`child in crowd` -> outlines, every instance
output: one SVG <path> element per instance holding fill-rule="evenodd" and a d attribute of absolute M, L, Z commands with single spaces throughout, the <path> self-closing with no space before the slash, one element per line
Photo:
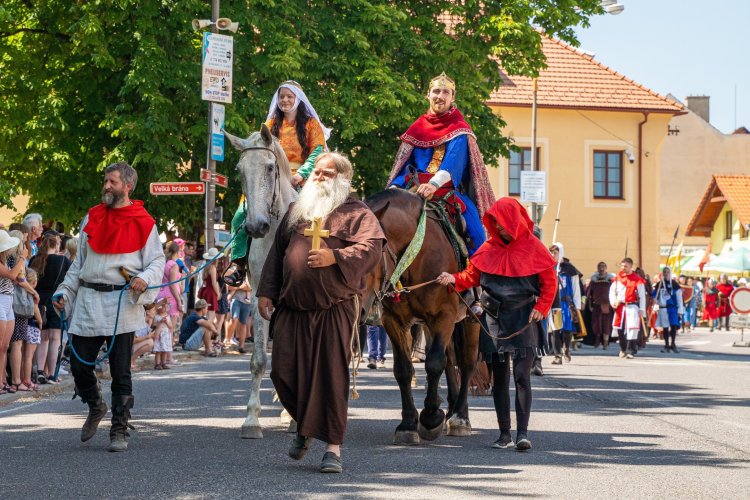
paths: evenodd
<path fill-rule="evenodd" d="M 149 352 L 151 352 L 154 346 L 154 332 L 152 328 L 153 321 L 156 313 L 156 304 L 152 304 L 152 307 L 147 308 L 145 313 L 146 325 L 144 328 L 136 332 L 134 338 L 131 359 L 131 370 L 135 369 L 137 366 L 136 362 L 138 357 Z"/>
<path fill-rule="evenodd" d="M 31 378 L 35 352 L 37 347 L 41 341 L 41 334 L 40 329 L 43 323 L 41 312 L 37 303 L 34 303 L 34 317 L 29 319 L 23 346 L 23 353 L 21 375 L 22 373 L 22 384 L 31 390 L 37 391 L 39 387 L 38 384 L 32 382 Z M 38 281 L 38 277 L 37 272 L 33 269 L 27 268 L 27 281 L 31 287 L 36 288 Z"/>
<path fill-rule="evenodd" d="M 173 325 L 171 317 L 168 313 L 167 302 L 163 301 L 157 304 L 156 308 L 156 313 L 153 320 L 152 327 L 154 334 L 154 344 L 153 351 L 155 354 L 155 362 L 154 369 L 159 370 L 170 369 L 168 365 L 169 355 L 173 349 L 173 340 L 172 333 Z"/>

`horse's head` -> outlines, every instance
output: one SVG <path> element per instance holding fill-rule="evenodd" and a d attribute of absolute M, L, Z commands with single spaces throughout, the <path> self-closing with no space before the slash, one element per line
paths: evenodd
<path fill-rule="evenodd" d="M 230 142 L 241 154 L 236 168 L 240 176 L 243 192 L 246 198 L 247 210 L 244 226 L 248 234 L 255 239 L 263 238 L 269 231 L 273 221 L 282 218 L 293 198 L 294 191 L 291 186 L 291 174 L 286 156 L 278 141 L 264 123 L 259 132 L 255 132 L 245 139 L 238 138 L 226 132 L 223 132 Z"/>

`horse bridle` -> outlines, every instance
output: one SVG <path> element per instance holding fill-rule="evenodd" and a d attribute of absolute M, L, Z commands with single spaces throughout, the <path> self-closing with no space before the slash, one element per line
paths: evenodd
<path fill-rule="evenodd" d="M 270 216 L 278 220 L 280 214 L 278 209 L 274 208 L 276 204 L 277 199 L 280 194 L 280 170 L 277 153 L 274 149 L 264 146 L 252 146 L 241 149 L 240 155 L 241 154 L 247 151 L 254 150 L 264 150 L 270 152 L 274 158 L 274 186 L 271 201 L 268 207 L 268 211 Z M 246 192 L 245 196 L 247 200 L 248 195 Z"/>

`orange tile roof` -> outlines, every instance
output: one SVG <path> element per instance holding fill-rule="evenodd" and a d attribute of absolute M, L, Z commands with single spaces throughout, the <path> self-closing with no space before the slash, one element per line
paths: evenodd
<path fill-rule="evenodd" d="M 716 221 L 725 203 L 729 203 L 734 216 L 744 225 L 750 225 L 750 176 L 734 175 L 714 175 L 695 212 L 689 224 L 686 232 L 686 236 L 710 236 Z"/>
<path fill-rule="evenodd" d="M 561 41 L 542 35 L 543 50 L 547 60 L 547 68 L 540 72 L 538 79 L 537 106 L 542 107 L 577 109 L 626 110 L 660 112 L 678 114 L 684 109 L 682 105 L 639 84 L 595 60 L 590 56 Z M 532 106 L 532 78 L 518 76 L 509 76 L 500 68 L 501 75 L 504 85 L 491 94 L 488 104 L 507 106 Z"/>

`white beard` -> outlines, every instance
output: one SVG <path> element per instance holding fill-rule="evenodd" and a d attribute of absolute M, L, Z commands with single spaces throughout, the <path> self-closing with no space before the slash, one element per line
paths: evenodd
<path fill-rule="evenodd" d="M 309 222 L 318 217 L 324 221 L 333 211 L 346 201 L 350 193 L 351 182 L 344 177 L 338 177 L 321 182 L 308 181 L 299 193 L 298 199 L 290 211 L 288 222 L 290 228 L 294 228 L 301 222 L 305 221 Z"/>

